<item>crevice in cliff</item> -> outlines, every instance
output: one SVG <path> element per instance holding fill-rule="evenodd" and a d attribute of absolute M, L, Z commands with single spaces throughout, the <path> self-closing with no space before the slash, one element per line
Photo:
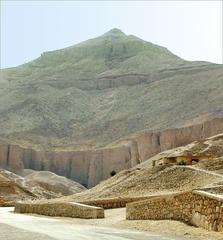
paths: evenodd
<path fill-rule="evenodd" d="M 25 149 L 25 151 L 23 155 L 24 155 L 22 159 L 22 161 L 25 169 L 26 168 L 31 169 L 32 167 L 32 149 Z"/>
<path fill-rule="evenodd" d="M 10 151 L 10 145 L 8 145 L 7 149 L 6 162 L 6 166 L 9 167 L 9 163 Z"/>
<path fill-rule="evenodd" d="M 105 179 L 104 176 L 104 167 L 105 163 L 104 165 L 105 152 L 103 151 L 101 151 L 100 156 L 100 170 L 101 168 L 100 172 L 101 171 L 100 177 L 103 181 Z M 99 183 L 94 184 L 96 185 Z"/>
<path fill-rule="evenodd" d="M 88 188 L 89 182 L 90 170 L 90 166 L 93 160 L 89 158 L 86 160 L 88 161 L 87 172 L 86 184 L 86 188 Z"/>
<path fill-rule="evenodd" d="M 157 136 L 157 144 L 160 148 L 160 133 L 158 133 Z"/>
<path fill-rule="evenodd" d="M 159 131 L 157 134 L 156 132 L 157 142 L 158 150 L 157 155 L 160 151 L 161 153 L 161 134 Z"/>
<path fill-rule="evenodd" d="M 139 151 L 138 142 L 136 141 L 134 141 L 136 153 L 136 157 L 135 155 L 136 159 L 136 164 L 133 164 L 131 163 L 132 166 L 130 167 L 132 167 L 140 163 L 141 161 Z M 132 155 L 131 157 L 131 162 L 132 160 Z"/>
<path fill-rule="evenodd" d="M 42 160 L 41 163 L 40 170 L 43 171 L 45 170 L 44 162 Z"/>
<path fill-rule="evenodd" d="M 205 136 L 204 131 L 204 122 L 201 127 L 201 139 L 204 139 L 205 138 L 204 134 Z"/>
<path fill-rule="evenodd" d="M 33 162 L 34 153 L 32 149 L 30 149 L 30 156 L 31 160 L 29 164 L 29 167 L 30 169 Z"/>
<path fill-rule="evenodd" d="M 132 148 L 128 147 L 129 158 L 131 162 L 132 156 L 132 154 L 131 149 Z"/>
<path fill-rule="evenodd" d="M 71 179 L 71 175 L 72 165 L 72 159 L 69 159 L 68 164 L 67 174 L 67 178 Z"/>

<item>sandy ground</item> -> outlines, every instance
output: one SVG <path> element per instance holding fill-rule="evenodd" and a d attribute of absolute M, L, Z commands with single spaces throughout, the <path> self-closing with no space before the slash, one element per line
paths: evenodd
<path fill-rule="evenodd" d="M 90 225 L 88 220 L 79 221 L 79 219 L 70 218 L 56 218 L 44 216 L 37 215 L 19 214 L 11 212 L 14 208 L 0 208 L 0 240 L 38 240 L 42 239 L 47 240 L 97 240 L 101 239 L 106 240 L 182 240 L 178 238 L 168 237 L 164 235 L 150 233 L 150 232 L 126 229 L 117 228 L 109 226 L 104 226 L 100 223 L 100 219 L 95 225 L 92 220 Z M 109 224 L 109 218 L 107 218 L 105 223 Z"/>
<path fill-rule="evenodd" d="M 80 238 L 82 239 L 107 239 L 106 236 L 110 239 L 129 239 L 136 239 L 159 240 L 163 239 L 167 240 L 223 240 L 223 232 L 213 232 L 200 228 L 193 227 L 178 221 L 162 220 L 158 221 L 146 220 L 135 220 L 133 221 L 125 220 L 125 208 L 120 208 L 114 209 L 105 210 L 105 219 L 85 219 L 71 218 L 53 217 L 34 215 L 9 213 L 6 215 L 4 222 L 3 214 L 0 220 L 0 239 L 9 240 L 38 240 L 42 239 L 47 240 L 61 239 L 59 238 L 55 238 L 61 234 L 62 240 L 66 239 L 63 236 L 63 231 L 69 231 L 69 229 L 77 230 L 80 235 L 86 232 L 89 237 L 89 230 L 91 233 L 93 238 Z M 51 226 L 56 231 L 58 227 L 54 224 L 58 224 L 61 231 L 56 234 L 56 237 L 47 233 Z M 140 230 L 142 235 L 135 235 L 134 230 Z M 28 226 L 30 221 L 33 222 L 33 226 Z M 28 222 L 27 229 L 25 226 L 27 221 Z M 42 233 L 39 229 L 45 230 Z M 35 227 L 38 228 L 36 233 Z M 145 232 L 149 235 L 147 237 Z M 47 231 L 43 228 L 46 227 Z M 44 226 L 40 225 L 44 223 Z M 79 238 L 73 238 L 74 240 Z"/>
<path fill-rule="evenodd" d="M 126 227 L 128 228 L 140 230 L 163 234 L 167 236 L 178 237 L 180 237 L 180 239 L 197 240 L 223 240 L 223 233 L 217 232 L 210 232 L 204 229 L 193 227 L 194 226 L 189 226 L 181 222 L 175 221 L 164 220 L 156 221 L 149 220 L 145 220 L 143 221 L 124 221 L 120 223 L 119 227 L 125 228 Z"/>
<path fill-rule="evenodd" d="M 84 224 L 88 224 L 104 226 L 108 227 L 124 229 L 135 229 L 143 231 L 147 231 L 151 233 L 164 235 L 171 238 L 175 238 L 184 240 L 223 240 L 223 233 L 210 231 L 192 226 L 186 224 L 178 221 L 166 220 L 155 221 L 151 220 L 125 220 L 125 208 L 120 208 L 116 209 L 111 209 L 105 210 L 105 219 L 92 219 L 88 220 L 82 219 L 66 219 L 66 221 L 72 221 L 73 223 Z"/>
<path fill-rule="evenodd" d="M 55 239 L 50 237 L 45 234 L 36 233 L 32 232 L 22 229 L 7 225 L 7 224 L 0 223 L 0 239 L 3 240 L 55 240 Z"/>

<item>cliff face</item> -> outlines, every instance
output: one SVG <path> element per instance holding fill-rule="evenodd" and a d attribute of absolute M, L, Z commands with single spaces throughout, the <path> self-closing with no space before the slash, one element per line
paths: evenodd
<path fill-rule="evenodd" d="M 170 129 L 158 132 L 153 132 L 143 133 L 129 138 L 120 142 L 115 146 L 95 150 L 81 151 L 42 151 L 29 148 L 24 148 L 17 145 L 0 144 L 0 167 L 4 168 L 17 173 L 25 168 L 31 168 L 29 169 L 51 171 L 55 173 L 69 178 L 89 187 L 93 187 L 101 181 L 110 177 L 113 171 L 118 172 L 124 169 L 128 169 L 162 151 L 181 146 L 189 143 L 193 141 L 203 139 L 223 132 L 223 118 L 218 118 L 200 124 L 182 128 Z"/>
<path fill-rule="evenodd" d="M 21 147 L 17 145 L 10 145 L 4 144 L 0 146 L 0 167 L 18 173 L 25 168 L 31 168 L 29 169 L 50 171 L 63 176 L 70 178 L 90 187 L 95 185 L 104 179 L 107 179 L 110 175 L 112 171 L 118 172 L 131 167 L 131 158 L 130 147 L 122 146 L 104 149 L 84 151 L 43 151 L 26 148 Z"/>

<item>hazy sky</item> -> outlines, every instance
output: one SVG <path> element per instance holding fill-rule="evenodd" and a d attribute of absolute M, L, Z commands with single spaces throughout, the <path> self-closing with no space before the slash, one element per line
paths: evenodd
<path fill-rule="evenodd" d="M 16 66 L 22 64 L 38 57 L 43 52 L 66 47 L 87 39 L 95 37 L 113 28 L 119 28 L 127 34 L 137 35 L 143 39 L 166 47 L 178 56 L 188 60 L 204 60 L 218 63 L 222 63 L 222 1 L 112 1 L 5 1 L 1 1 L 1 68 Z"/>

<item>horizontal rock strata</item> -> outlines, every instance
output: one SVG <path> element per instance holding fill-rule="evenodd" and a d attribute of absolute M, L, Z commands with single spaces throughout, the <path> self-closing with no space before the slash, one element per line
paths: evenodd
<path fill-rule="evenodd" d="M 130 168 L 162 151 L 181 146 L 196 140 L 200 140 L 223 132 L 223 118 L 218 118 L 199 124 L 186 127 L 154 132 L 147 132 L 132 136 L 117 143 L 113 146 L 94 150 L 72 151 L 53 151 L 39 150 L 21 147 L 17 145 L 0 144 L 0 167 L 4 168 L 16 173 L 24 169 L 29 169 L 50 171 L 66 177 L 78 182 L 87 187 L 92 187 L 96 185 L 101 181 L 110 177 L 112 173 L 116 173 L 122 170 Z"/>

